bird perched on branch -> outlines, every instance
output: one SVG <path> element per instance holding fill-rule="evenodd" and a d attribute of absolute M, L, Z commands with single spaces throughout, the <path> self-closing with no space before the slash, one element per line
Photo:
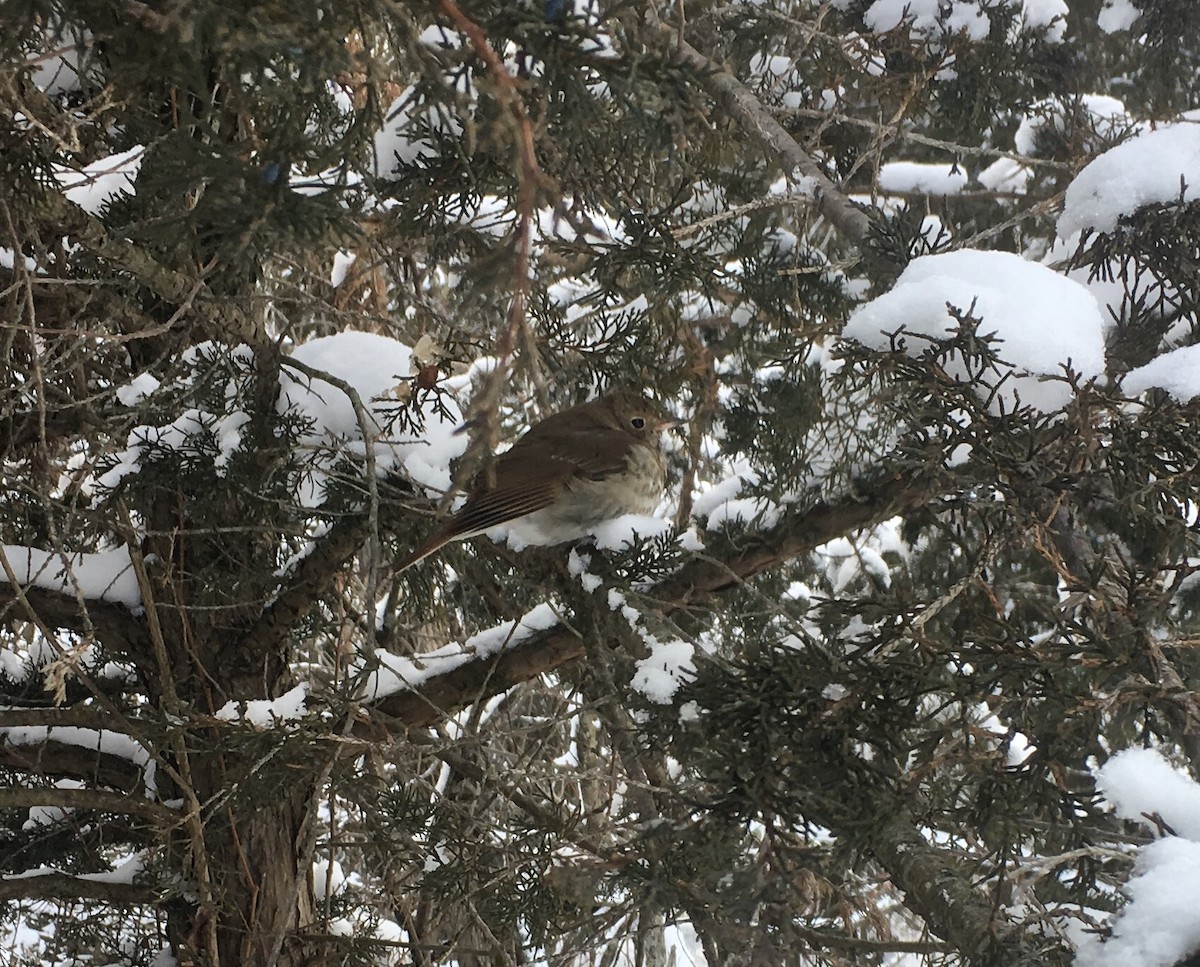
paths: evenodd
<path fill-rule="evenodd" d="M 585 537 L 595 525 L 628 513 L 651 513 L 662 496 L 665 483 L 665 461 L 661 446 L 661 431 L 677 424 L 663 416 L 651 401 L 631 391 L 615 391 L 593 401 L 562 410 L 531 426 L 511 448 L 497 457 L 490 473 L 482 474 L 462 508 L 435 533 L 399 563 L 401 571 L 430 555 L 449 542 L 475 536 L 499 525 L 519 520 L 535 528 L 548 544 Z"/>

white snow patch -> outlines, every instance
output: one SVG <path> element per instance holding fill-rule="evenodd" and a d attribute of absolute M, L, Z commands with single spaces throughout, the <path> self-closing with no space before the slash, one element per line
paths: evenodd
<path fill-rule="evenodd" d="M 656 516 L 641 514 L 628 514 L 603 522 L 591 529 L 597 548 L 604 550 L 620 550 L 635 543 L 639 539 L 655 538 L 669 534 L 672 529 L 672 522 Z"/>
<path fill-rule="evenodd" d="M 1192 840 L 1168 837 L 1144 846 L 1139 852 L 1136 875 L 1125 886 L 1131 902 L 1120 911 L 1113 924 L 1114 935 L 1104 944 L 1095 936 L 1084 935 L 1078 943 L 1076 963 L 1079 967 L 1171 967 L 1200 946 L 1200 845 Z"/>
<path fill-rule="evenodd" d="M 1027 166 L 1009 158 L 999 158 L 977 175 L 976 180 L 980 185 L 989 190 L 999 192 L 1007 191 L 1017 193 L 1025 193 L 1032 173 Z"/>
<path fill-rule="evenodd" d="M 145 860 L 140 856 L 135 856 L 126 860 L 109 871 L 96 873 L 72 874 L 44 865 L 13 874 L 4 874 L 0 879 L 7 880 L 18 880 L 50 875 L 72 876 L 78 880 L 105 883 L 122 884 L 131 884 L 136 876 L 145 870 Z"/>
<path fill-rule="evenodd" d="M 1140 9 L 1130 0 L 1106 0 L 1097 18 L 1097 24 L 1103 33 L 1111 33 L 1128 30 L 1141 14 Z"/>
<path fill-rule="evenodd" d="M 348 331 L 306 342 L 294 350 L 291 357 L 354 388 L 366 412 L 368 438 L 379 474 L 400 467 L 416 483 L 440 495 L 451 487 L 450 461 L 464 452 L 469 442 L 466 435 L 455 432 L 463 420 L 454 397 L 442 393 L 441 400 L 450 412 L 449 418 L 438 413 L 431 400 L 423 402 L 424 431 L 386 433 L 387 411 L 401 406 L 395 390 L 400 378 L 412 374 L 412 349 L 394 339 L 372 333 Z M 301 499 L 308 506 L 318 506 L 325 500 L 328 475 L 342 453 L 365 454 L 367 443 L 352 401 L 346 392 L 321 378 L 310 378 L 286 367 L 281 379 L 280 410 L 291 410 L 314 421 L 307 443 L 327 450 Z"/>
<path fill-rule="evenodd" d="M 1069 116 L 1073 121 L 1082 120 L 1091 127 L 1091 131 L 1076 132 L 1088 138 L 1087 144 L 1110 142 L 1126 132 L 1137 129 L 1137 125 L 1121 99 L 1106 95 L 1086 94 L 1077 98 L 1044 100 L 1031 105 L 1014 135 L 1014 146 L 1021 155 L 1037 155 L 1039 134 L 1044 130 L 1051 129 L 1060 133 L 1066 131 Z"/>
<path fill-rule="evenodd" d="M 215 712 L 216 718 L 231 722 L 242 721 L 260 729 L 272 728 L 284 722 L 301 718 L 305 713 L 307 694 L 307 684 L 301 683 L 277 698 L 268 700 L 230 701 Z"/>
<path fill-rule="evenodd" d="M 123 405 L 132 407 L 152 395 L 161 385 L 160 381 L 154 376 L 147 372 L 139 375 L 128 383 L 116 389 L 116 397 Z"/>
<path fill-rule="evenodd" d="M 1087 933 L 1077 936 L 1077 964 L 1081 967 L 1170 967 L 1200 946 L 1200 866 L 1200 785 L 1153 750 L 1136 748 L 1119 752 L 1096 771 L 1097 789 L 1121 817 L 1140 822 L 1156 832 L 1159 828 L 1153 817 L 1158 817 L 1179 836 L 1166 836 L 1138 850 L 1135 874 L 1124 887 L 1130 901 L 1112 921 L 1113 936 L 1105 942 Z"/>
<path fill-rule="evenodd" d="M 0 728 L 0 739 L 9 744 L 18 746 L 37 745 L 53 742 L 76 746 L 103 754 L 126 759 L 142 767 L 146 794 L 149 799 L 157 791 L 156 780 L 157 763 L 150 756 L 146 749 L 128 735 L 107 730 L 97 730 L 75 727 L 26 726 Z"/>
<path fill-rule="evenodd" d="M 880 169 L 878 176 L 879 188 L 885 192 L 921 192 L 937 196 L 953 195 L 962 191 L 967 186 L 968 178 L 966 172 L 952 164 L 936 164 L 899 161 L 885 164 Z"/>
<path fill-rule="evenodd" d="M 128 549 L 123 547 L 104 551 L 61 554 L 24 546 L 3 544 L 0 550 L 22 588 L 31 586 L 70 595 L 77 592 L 85 598 L 118 602 L 132 609 L 140 608 L 140 593 Z M 7 578 L 7 572 L 0 572 L 0 578 Z"/>
<path fill-rule="evenodd" d="M 435 104 L 419 105 L 415 88 L 410 87 L 403 91 L 392 103 L 385 114 L 385 125 L 374 135 L 373 158 L 376 177 L 387 179 L 397 178 L 399 165 L 411 165 L 435 153 L 434 133 L 440 133 L 452 139 L 459 139 L 464 131 L 458 118 L 448 113 L 445 107 Z"/>
<path fill-rule="evenodd" d="M 94 58 L 93 34 L 79 24 L 58 25 L 46 29 L 44 36 L 44 49 L 29 58 L 24 66 L 32 68 L 30 75 L 31 81 L 47 95 L 51 97 L 82 90 L 84 76 L 93 71 L 90 65 Z"/>
<path fill-rule="evenodd" d="M 68 199 L 91 214 L 97 214 L 114 199 L 134 192 L 134 182 L 142 161 L 145 149 L 140 144 L 126 151 L 97 160 L 77 170 L 61 165 L 54 165 L 54 173 Z"/>
<path fill-rule="evenodd" d="M 637 669 L 631 681 L 632 687 L 652 701 L 661 704 L 671 703 L 680 686 L 691 680 L 695 673 L 694 657 L 695 647 L 690 643 L 680 639 L 663 642 L 651 641 L 651 655 L 637 662 Z"/>
<path fill-rule="evenodd" d="M 1124 391 L 1131 396 L 1139 395 L 1152 387 L 1164 389 L 1179 402 L 1185 403 L 1200 395 L 1200 345 L 1192 345 L 1166 352 L 1148 363 L 1129 372 L 1122 381 Z"/>
<path fill-rule="evenodd" d="M 908 21 L 915 34 L 932 35 L 965 33 L 970 40 L 979 41 L 986 39 L 990 29 L 990 21 L 977 0 L 894 0 L 876 0 L 865 12 L 864 21 L 869 29 L 876 32 L 887 32 Z"/>
<path fill-rule="evenodd" d="M 1058 236 L 1065 238 L 1088 227 L 1100 232 L 1112 232 L 1121 216 L 1131 214 L 1142 206 L 1194 199 L 1195 185 L 1200 182 L 1200 124 L 1185 122 L 1148 131 L 1105 152 L 1085 166 L 1066 189 L 1064 209 L 1057 223 Z"/>
<path fill-rule="evenodd" d="M 313 864 L 313 887 L 315 896 L 320 901 L 344 891 L 347 884 L 347 877 L 341 864 L 337 860 L 319 859 Z"/>
<path fill-rule="evenodd" d="M 331 286 L 337 288 L 343 284 L 351 266 L 355 263 L 357 256 L 353 253 L 338 251 L 334 256 L 330 277 Z"/>
<path fill-rule="evenodd" d="M 962 358 L 952 357 L 942 364 L 949 375 L 975 384 L 977 393 L 985 399 L 999 382 L 990 404 L 994 413 L 1014 409 L 1018 400 L 1048 413 L 1061 408 L 1072 398 L 1069 384 L 1041 377 L 1061 376 L 1067 364 L 1085 379 L 1100 376 L 1104 370 L 1104 317 L 1093 295 L 1085 287 L 1041 265 L 1027 261 L 1012 253 L 965 250 L 916 258 L 904 270 L 893 289 L 853 312 L 842 335 L 876 349 L 890 348 L 889 335 L 904 327 L 906 333 L 944 338 L 956 328 L 947 304 L 965 313 L 973 307 L 980 336 L 995 333 L 997 354 L 1012 367 L 971 379 Z M 919 357 L 928 346 L 924 339 L 901 336 L 901 349 Z"/>
<path fill-rule="evenodd" d="M 1024 23 L 1032 29 L 1045 29 L 1046 39 L 1049 43 L 1059 43 L 1064 37 L 1067 24 L 1066 20 L 1069 10 L 1066 0 L 1022 0 Z"/>
<path fill-rule="evenodd" d="M 1155 829 L 1147 815 L 1157 813 L 1178 835 L 1200 842 L 1200 786 L 1185 773 L 1177 769 L 1154 750 L 1132 748 L 1121 751 L 1108 760 L 1096 773 L 1097 789 L 1122 818 L 1138 821 Z"/>
<path fill-rule="evenodd" d="M 558 614 L 550 604 L 543 602 L 517 621 L 507 621 L 478 633 L 461 644 L 453 642 L 435 650 L 412 656 L 398 656 L 379 649 L 374 653 L 381 666 L 367 677 L 363 691 L 365 700 L 371 701 L 407 689 L 416 689 L 429 679 L 445 674 L 470 661 L 488 657 L 516 646 L 540 631 L 550 628 L 559 623 Z"/>

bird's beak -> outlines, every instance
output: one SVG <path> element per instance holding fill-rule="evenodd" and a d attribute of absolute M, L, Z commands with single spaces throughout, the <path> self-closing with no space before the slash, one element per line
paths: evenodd
<path fill-rule="evenodd" d="M 684 421 L 683 420 L 671 418 L 657 421 L 654 427 L 655 431 L 661 431 L 673 429 L 682 425 Z"/>

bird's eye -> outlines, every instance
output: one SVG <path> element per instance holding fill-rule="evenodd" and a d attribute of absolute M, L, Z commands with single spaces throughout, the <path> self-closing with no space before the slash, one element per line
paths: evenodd
<path fill-rule="evenodd" d="M 634 428 L 639 429 L 644 428 L 645 424 L 644 418 L 640 417 L 635 417 L 631 419 L 631 424 Z"/>

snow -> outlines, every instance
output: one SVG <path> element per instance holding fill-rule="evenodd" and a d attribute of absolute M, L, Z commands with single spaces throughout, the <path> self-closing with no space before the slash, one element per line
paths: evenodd
<path fill-rule="evenodd" d="M 0 247 L 0 268 L 12 270 L 16 267 L 17 261 L 17 254 L 12 248 L 6 247 Z M 40 272 L 37 262 L 28 256 L 21 255 L 21 265 L 24 270 L 28 272 Z"/>
<path fill-rule="evenodd" d="M 976 180 L 983 187 L 991 191 L 1004 192 L 1025 193 L 1031 173 L 1028 167 L 1009 158 L 1000 158 L 978 173 Z"/>
<path fill-rule="evenodd" d="M 1106 0 L 1097 18 L 1097 24 L 1104 33 L 1111 33 L 1128 30 L 1142 13 L 1131 0 Z"/>
<path fill-rule="evenodd" d="M 167 424 L 161 426 L 143 425 L 134 428 L 129 434 L 126 447 L 117 455 L 115 464 L 96 479 L 97 486 L 109 490 L 115 489 L 125 477 L 138 472 L 147 453 L 162 449 L 197 454 L 204 453 L 209 433 L 214 433 L 217 416 L 197 408 L 189 408 Z"/>
<path fill-rule="evenodd" d="M 986 39 L 990 29 L 990 21 L 976 0 L 884 0 L 875 0 L 864 14 L 864 22 L 869 29 L 876 32 L 886 32 L 894 29 L 904 22 L 911 22 L 911 28 L 916 34 L 932 35 L 964 33 L 969 40 L 978 41 Z"/>
<path fill-rule="evenodd" d="M 1036 29 L 1045 29 L 1046 40 L 1051 43 L 1060 43 L 1065 34 L 1069 9 L 1065 0 L 1023 0 L 1023 18 L 1028 27 Z"/>
<path fill-rule="evenodd" d="M 132 610 L 140 607 L 141 597 L 128 549 L 124 547 L 89 553 L 82 552 L 62 554 L 19 545 L 3 544 L 0 550 L 21 587 L 31 586 L 74 596 L 78 592 L 83 598 L 121 603 Z M 7 578 L 6 572 L 0 574 L 0 578 Z"/>
<path fill-rule="evenodd" d="M 1058 236 L 1065 238 L 1086 228 L 1106 233 L 1114 230 L 1120 217 L 1131 214 L 1142 206 L 1178 202 L 1182 196 L 1186 201 L 1200 179 L 1200 124 L 1184 122 L 1148 131 L 1101 154 L 1081 170 L 1066 190 L 1064 208 L 1057 224 Z"/>
<path fill-rule="evenodd" d="M 339 251 L 335 254 L 330 276 L 330 283 L 332 287 L 337 288 L 343 284 L 351 267 L 358 257 L 354 254 L 343 251 Z"/>
<path fill-rule="evenodd" d="M 888 334 L 904 328 L 897 345 L 911 355 L 921 356 L 929 343 L 912 335 L 946 338 L 957 326 L 946 305 L 966 313 L 974 305 L 973 316 L 980 320 L 978 335 L 996 334 L 995 352 L 1008 366 L 972 380 L 960 355 L 956 354 L 941 363 L 946 372 L 957 380 L 971 383 L 995 413 L 1013 410 L 1019 402 L 1050 413 L 1068 404 L 1072 391 L 1066 381 L 1042 379 L 1061 375 L 1067 365 L 1087 380 L 1104 373 L 1104 333 L 1107 322 L 1094 296 L 1085 287 L 1049 269 L 1010 253 L 964 250 L 914 259 L 904 270 L 892 290 L 853 311 L 842 336 L 884 351 L 892 345 Z"/>
<path fill-rule="evenodd" d="M 1077 937 L 1077 966 L 1082 967 L 1170 967 L 1200 946 L 1200 858 L 1200 785 L 1152 749 L 1133 748 L 1118 752 L 1096 772 L 1096 788 L 1122 818 L 1136 821 L 1158 833 L 1159 827 L 1150 817 L 1157 816 L 1178 835 L 1161 838 L 1139 849 L 1135 873 L 1126 886 L 1129 902 L 1112 921 L 1113 936 L 1106 942 L 1086 933 Z"/>
<path fill-rule="evenodd" d="M 691 680 L 695 673 L 694 657 L 695 649 L 691 643 L 680 639 L 663 642 L 658 642 L 648 638 L 651 644 L 651 655 L 637 662 L 637 669 L 631 681 L 632 688 L 654 702 L 660 704 L 670 704 L 680 686 Z"/>
<path fill-rule="evenodd" d="M 1039 133 L 1048 128 L 1061 133 L 1067 129 L 1068 117 L 1073 119 L 1082 114 L 1095 135 L 1092 139 L 1110 143 L 1123 133 L 1138 128 L 1122 100 L 1108 95 L 1086 94 L 1077 98 L 1044 100 L 1031 105 L 1027 110 L 1014 136 L 1014 147 L 1019 154 L 1037 156 Z M 1076 135 L 1087 133 L 1076 131 Z"/>
<path fill-rule="evenodd" d="M 319 900 L 324 900 L 329 897 L 334 896 L 344 891 L 347 885 L 347 877 L 341 864 L 335 860 L 321 859 L 313 863 L 313 886 L 315 897 Z"/>
<path fill-rule="evenodd" d="M 668 520 L 655 516 L 640 514 L 627 514 L 594 526 L 591 530 L 596 546 L 603 550 L 619 550 L 632 545 L 639 539 L 647 539 L 661 537 L 670 534 L 673 524 Z"/>
<path fill-rule="evenodd" d="M 239 702 L 229 701 L 215 713 L 216 718 L 231 722 L 244 722 L 260 729 L 272 728 L 284 722 L 299 719 L 306 713 L 307 686 L 302 682 L 276 699 L 243 701 Z"/>
<path fill-rule="evenodd" d="M 69 727 L 26 726 L 0 728 L 0 737 L 4 742 L 15 746 L 36 745 L 52 742 L 75 746 L 126 759 L 142 767 L 147 798 L 151 797 L 156 790 L 156 773 L 157 765 L 145 748 L 128 735 L 114 731 Z"/>
<path fill-rule="evenodd" d="M 56 164 L 54 172 L 68 199 L 91 214 L 97 214 L 115 199 L 134 192 L 134 181 L 141 164 L 145 149 L 140 144 L 129 150 L 100 159 L 77 170 Z"/>
<path fill-rule="evenodd" d="M 891 570 L 880 552 L 864 543 L 856 543 L 842 536 L 817 548 L 815 554 L 829 558 L 827 569 L 835 593 L 842 593 L 861 575 L 872 575 L 884 587 L 891 587 Z"/>
<path fill-rule="evenodd" d="M 489 657 L 514 647 L 536 634 L 560 623 L 558 612 L 547 602 L 534 608 L 517 621 L 507 621 L 470 637 L 462 644 L 453 642 L 435 650 L 410 657 L 393 655 L 383 650 L 376 650 L 375 655 L 381 666 L 368 676 L 364 689 L 364 699 L 370 701 L 404 690 L 417 688 L 430 679 L 447 673 L 468 662 Z"/>
<path fill-rule="evenodd" d="M 1185 773 L 1175 768 L 1155 750 L 1132 748 L 1116 754 L 1097 771 L 1097 789 L 1121 817 L 1153 826 L 1144 814 L 1157 813 L 1178 835 L 1200 842 L 1200 786 Z"/>
<path fill-rule="evenodd" d="M 1130 396 L 1136 396 L 1153 387 L 1161 388 L 1183 404 L 1200 395 L 1200 345 L 1192 345 L 1166 352 L 1148 363 L 1129 372 L 1122 381 L 1123 390 Z"/>
<path fill-rule="evenodd" d="M 132 407 L 143 401 L 155 392 L 161 385 L 160 381 L 150 373 L 142 373 L 127 384 L 117 388 L 116 393 L 117 398 L 123 405 Z"/>
<path fill-rule="evenodd" d="M 345 917 L 339 917 L 328 920 L 327 925 L 328 932 L 331 936 L 348 937 L 352 937 L 355 933 L 355 924 L 349 919 Z"/>
<path fill-rule="evenodd" d="M 935 164 L 911 162 L 892 162 L 881 166 L 878 176 L 878 185 L 884 192 L 922 192 L 937 196 L 957 194 L 966 187 L 968 180 L 966 173 L 954 164 Z"/>
<path fill-rule="evenodd" d="M 30 77 L 33 83 L 50 97 L 82 90 L 83 77 L 89 72 L 89 63 L 94 59 L 93 36 L 86 28 L 75 24 L 61 25 L 46 30 L 44 39 L 45 49 L 29 59 L 26 64 L 32 67 Z"/>
<path fill-rule="evenodd" d="M 422 431 L 387 433 L 387 413 L 402 404 L 395 390 L 402 377 L 412 374 L 412 349 L 396 340 L 373 333 L 348 331 L 306 342 L 294 350 L 291 357 L 354 388 L 367 412 L 370 443 L 379 474 L 399 467 L 416 483 L 440 494 L 451 487 L 450 462 L 466 450 L 468 438 L 456 432 L 463 419 L 453 396 L 442 394 L 440 399 L 450 412 L 449 419 L 436 411 L 431 398 L 419 407 L 425 423 Z M 359 455 L 366 453 L 362 430 L 350 397 L 341 389 L 322 379 L 313 379 L 285 367 L 279 406 L 314 421 L 306 442 L 313 446 L 326 448 L 301 498 L 305 506 L 319 506 L 326 498 L 326 483 L 340 455 L 347 452 Z"/>
<path fill-rule="evenodd" d="M 707 518 L 706 527 L 707 531 L 716 531 L 730 524 L 758 522 L 764 528 L 772 527 L 778 522 L 780 510 L 773 502 L 761 497 L 738 497 L 744 487 L 758 483 L 758 474 L 745 462 L 735 467 L 731 475 L 715 483 L 700 485 L 694 500 L 692 512 L 695 518 Z"/>
<path fill-rule="evenodd" d="M 640 612 L 629 604 L 625 594 L 615 588 L 610 588 L 607 593 L 607 603 L 610 611 L 619 612 L 632 630 L 637 631 L 642 619 Z"/>
<path fill-rule="evenodd" d="M 75 809 L 71 808 L 66 809 L 56 806 L 42 805 L 31 807 L 28 812 L 28 818 L 22 825 L 22 831 L 30 831 L 42 826 L 51 826 L 63 820 L 66 815 L 75 813 Z M 83 782 L 73 779 L 60 779 L 51 784 L 51 788 L 64 789 L 82 789 L 87 787 Z"/>
<path fill-rule="evenodd" d="M 1172 967 L 1200 946 L 1200 842 L 1168 836 L 1139 850 L 1136 875 L 1126 885 L 1130 901 L 1113 923 L 1114 936 L 1104 944 L 1094 937 L 1085 937 L 1079 941 L 1076 962 L 1079 967 Z"/>
<path fill-rule="evenodd" d="M 0 876 L 4 880 L 14 880 L 27 879 L 50 875 L 72 876 L 76 879 L 95 882 L 119 884 L 131 884 L 136 876 L 145 871 L 145 861 L 140 855 L 129 858 L 109 871 L 94 873 L 74 874 L 43 865 L 17 873 Z"/>
<path fill-rule="evenodd" d="M 589 572 L 588 568 L 591 560 L 590 555 L 582 554 L 576 549 L 572 548 L 568 556 L 568 570 L 573 576 L 577 577 L 584 590 L 590 594 L 599 588 L 603 583 L 600 577 Z"/>
<path fill-rule="evenodd" d="M 407 345 L 379 334 L 350 331 L 316 339 L 295 348 L 290 359 L 307 368 L 308 373 L 283 361 L 278 411 L 296 416 L 307 426 L 300 442 L 308 461 L 297 483 L 299 503 L 314 508 L 326 502 L 328 482 L 346 456 L 366 457 L 368 445 L 379 474 L 401 469 L 413 482 L 439 495 L 451 487 L 450 462 L 465 450 L 469 440 L 457 431 L 463 419 L 453 389 L 462 383 L 446 379 L 442 394 L 421 393 L 419 406 L 408 408 L 404 431 L 395 420 L 412 390 L 405 378 L 417 370 L 415 354 Z M 163 425 L 141 425 L 129 433 L 126 447 L 95 483 L 102 489 L 113 490 L 128 476 L 139 472 L 147 458 L 174 452 L 192 460 L 211 460 L 216 473 L 223 476 L 233 455 L 242 449 L 243 430 L 253 417 L 236 403 L 248 397 L 255 368 L 254 352 L 247 347 L 207 343 L 190 348 L 180 359 L 197 372 L 180 381 L 184 387 L 222 368 L 234 367 L 224 391 L 226 411 L 215 413 L 196 407 L 185 409 Z M 135 405 L 160 390 L 157 378 L 144 373 L 115 392 L 124 405 Z M 352 390 L 363 407 L 367 442 L 352 399 Z"/>
<path fill-rule="evenodd" d="M 122 884 L 132 884 L 136 876 L 145 871 L 145 862 L 143 856 L 133 856 L 110 870 L 105 872 L 88 874 L 78 874 L 79 879 L 105 883 Z"/>

